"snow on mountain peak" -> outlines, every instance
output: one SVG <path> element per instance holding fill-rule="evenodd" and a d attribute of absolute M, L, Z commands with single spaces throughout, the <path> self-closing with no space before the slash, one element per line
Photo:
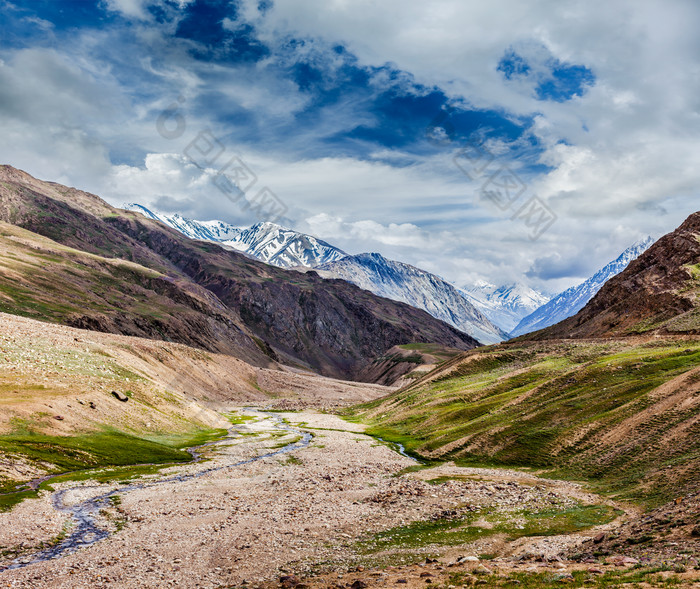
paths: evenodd
<path fill-rule="evenodd" d="M 461 289 L 461 294 L 474 305 L 495 324 L 502 329 L 508 332 L 514 328 L 522 319 L 550 300 L 548 296 L 521 283 L 514 283 L 498 287 L 483 280 L 479 280 L 472 286 Z"/>
<path fill-rule="evenodd" d="M 309 267 L 346 257 L 346 253 L 317 238 L 285 228 L 271 222 L 260 222 L 250 227 L 238 227 L 218 220 L 206 221 L 199 221 L 188 219 L 178 214 L 169 215 L 154 212 L 139 204 L 129 203 L 122 208 L 138 212 L 149 218 L 162 222 L 192 239 L 211 241 L 251 255 L 265 262 L 279 267 L 288 268 L 301 266 Z"/>
<path fill-rule="evenodd" d="M 592 277 L 580 284 L 570 288 L 560 294 L 525 318 L 510 332 L 513 337 L 546 328 L 578 313 L 598 292 L 608 280 L 623 271 L 630 263 L 641 255 L 655 243 L 654 239 L 650 236 L 637 242 L 628 248 L 617 258 L 595 273 Z"/>

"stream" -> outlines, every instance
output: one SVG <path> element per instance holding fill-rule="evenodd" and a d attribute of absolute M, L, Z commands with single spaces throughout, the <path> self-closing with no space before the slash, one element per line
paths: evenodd
<path fill-rule="evenodd" d="M 309 433 L 298 430 L 284 423 L 280 417 L 270 413 L 254 410 L 258 414 L 272 420 L 276 430 L 299 434 L 301 439 L 269 452 L 227 465 L 209 468 L 193 474 L 179 474 L 160 480 L 126 485 L 73 505 L 67 505 L 64 498 L 68 492 L 92 488 L 83 486 L 78 486 L 55 492 L 52 497 L 52 505 L 58 511 L 70 516 L 74 524 L 68 536 L 56 545 L 32 554 L 19 557 L 6 567 L 0 567 L 0 573 L 4 570 L 10 570 L 22 568 L 61 557 L 93 544 L 109 536 L 112 532 L 103 529 L 96 523 L 100 510 L 113 506 L 111 498 L 117 495 L 140 489 L 150 488 L 174 482 L 182 482 L 201 477 L 210 473 L 238 467 L 271 457 L 287 453 L 307 447 L 313 436 Z M 225 443 L 240 436 L 231 428 L 228 435 L 223 439 L 187 449 L 193 458 L 189 465 L 202 461 L 199 450 L 205 447 Z M 43 481 L 54 477 L 44 477 Z"/>

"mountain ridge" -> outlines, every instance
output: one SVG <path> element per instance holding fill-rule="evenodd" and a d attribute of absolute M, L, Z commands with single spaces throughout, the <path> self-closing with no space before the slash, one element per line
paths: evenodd
<path fill-rule="evenodd" d="M 472 286 L 459 289 L 461 294 L 466 298 L 495 324 L 509 334 L 525 316 L 529 315 L 551 300 L 551 297 L 533 289 L 521 283 L 512 283 L 498 287 L 482 281 Z"/>
<path fill-rule="evenodd" d="M 700 333 L 700 212 L 691 215 L 674 231 L 662 237 L 635 259 L 621 272 L 606 282 L 593 298 L 575 315 L 557 324 L 528 336 L 534 339 L 598 337 L 602 338 L 650 333 L 669 334 L 691 334 Z"/>
<path fill-rule="evenodd" d="M 190 237 L 219 243 L 274 266 L 298 269 L 311 268 L 327 278 L 339 278 L 376 294 L 426 311 L 438 319 L 444 321 L 486 344 L 498 343 L 507 337 L 507 333 L 472 306 L 471 301 L 446 281 L 433 274 L 405 263 L 387 259 L 379 254 L 365 253 L 352 256 L 320 239 L 267 222 L 259 223 L 249 227 L 238 227 L 219 221 L 199 221 L 187 219 L 178 214 L 168 215 L 154 212 L 141 205 L 132 203 L 124 206 L 128 210 L 138 212 L 151 219 L 159 221 Z"/>
<path fill-rule="evenodd" d="M 276 268 L 210 242 L 194 241 L 163 224 L 136 213 L 117 209 L 90 193 L 52 183 L 43 182 L 7 165 L 0 168 L 0 219 L 63 246 L 106 259 L 122 259 L 163 276 L 152 283 L 160 289 L 172 289 L 159 316 L 153 316 L 147 305 L 150 283 L 135 280 L 136 293 L 125 298 L 119 287 L 105 288 L 103 271 L 83 273 L 85 292 L 101 292 L 112 301 L 106 306 L 98 300 L 87 304 L 73 325 L 163 340 L 178 331 L 163 331 L 165 326 L 179 319 L 168 312 L 168 306 L 187 301 L 192 314 L 203 321 L 203 300 L 220 307 L 222 319 L 210 327 L 211 345 L 227 342 L 230 334 L 239 334 L 246 349 L 263 363 L 279 359 L 329 376 L 351 378 L 375 358 L 394 346 L 415 342 L 436 343 L 459 349 L 471 349 L 479 342 L 420 310 L 376 296 L 343 281 L 323 281 L 320 277 Z M 24 297 L 25 304 L 45 296 L 46 288 L 54 288 L 54 299 L 61 301 L 63 281 L 50 273 L 42 279 L 42 287 L 30 283 L 26 293 L 12 293 L 14 277 L 7 273 L 0 280 L 12 304 L 22 306 L 16 297 Z M 139 308 L 146 314 L 138 324 L 139 333 L 130 333 L 118 318 L 132 316 Z M 43 319 L 63 323 L 66 319 L 57 309 L 45 306 Z M 70 261 L 60 260 L 61 272 L 75 272 Z M 29 281 L 34 271 L 21 267 L 21 279 Z M 196 298 L 186 295 L 186 289 L 198 294 Z"/>
<path fill-rule="evenodd" d="M 495 325 L 467 300 L 460 293 L 453 285 L 433 274 L 408 264 L 387 259 L 378 253 L 362 253 L 318 266 L 314 269 L 323 276 L 331 276 L 343 279 L 380 296 L 404 302 L 421 309 L 461 330 L 485 344 L 493 344 L 505 340 L 507 335 Z"/>
<path fill-rule="evenodd" d="M 560 322 L 574 315 L 584 307 L 600 290 L 609 280 L 623 271 L 628 267 L 630 263 L 650 248 L 654 242 L 653 238 L 648 237 L 637 242 L 625 250 L 622 254 L 602 268 L 591 277 L 585 281 L 564 291 L 523 319 L 511 332 L 511 337 L 516 337 L 540 330 Z"/>
<path fill-rule="evenodd" d="M 239 227 L 219 220 L 199 221 L 186 218 L 179 214 L 167 215 L 155 212 L 137 203 L 129 203 L 122 206 L 126 210 L 138 212 L 149 218 L 163 223 L 191 238 L 215 242 L 219 243 L 267 263 L 281 268 L 312 267 L 328 262 L 337 260 L 347 256 L 345 252 L 315 237 L 268 222 L 260 222 L 248 227 Z"/>

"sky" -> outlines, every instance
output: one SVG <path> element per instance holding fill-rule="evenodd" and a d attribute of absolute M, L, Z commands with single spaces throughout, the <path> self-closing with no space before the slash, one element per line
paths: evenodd
<path fill-rule="evenodd" d="M 94 192 L 117 206 L 131 202 L 201 220 L 219 219 L 241 226 L 267 220 L 320 237 L 352 254 L 370 251 L 419 266 L 463 287 L 483 280 L 498 285 L 516 282 L 553 294 L 587 278 L 637 240 L 670 232 L 700 205 L 700 3 L 694 1 L 424 0 L 40 0 L 25 2 L 0 0 L 0 160 L 36 176 Z"/>

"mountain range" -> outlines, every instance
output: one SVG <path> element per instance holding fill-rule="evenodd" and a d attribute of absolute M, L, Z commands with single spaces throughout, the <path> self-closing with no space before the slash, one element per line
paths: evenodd
<path fill-rule="evenodd" d="M 149 218 L 163 223 L 191 238 L 216 242 L 244 253 L 269 264 L 284 268 L 314 268 L 325 278 L 338 278 L 354 284 L 377 295 L 405 303 L 425 311 L 485 344 L 497 343 L 507 338 L 507 333 L 498 327 L 461 295 L 455 287 L 440 277 L 405 263 L 393 261 L 375 253 L 350 256 L 343 251 L 317 238 L 267 222 L 256 224 L 248 228 L 237 227 L 220 221 L 198 221 L 187 219 L 179 215 L 166 215 L 152 211 L 141 205 L 132 203 L 123 206 L 127 210 L 138 212 Z"/>
<path fill-rule="evenodd" d="M 606 282 L 592 299 L 576 314 L 539 332 L 526 336 L 533 339 L 609 337 L 645 334 L 696 334 L 700 332 L 700 213 L 694 213 L 678 229 L 652 244 L 647 240 L 638 244 L 637 248 L 646 250 L 642 255 L 631 260 L 624 270 Z"/>
<path fill-rule="evenodd" d="M 544 304 L 522 320 L 511 332 L 511 336 L 514 337 L 540 330 L 553 325 L 576 314 L 597 294 L 606 282 L 627 268 L 630 263 L 636 259 L 653 245 L 654 241 L 650 236 L 629 247 L 615 260 L 608 264 L 589 279 L 578 285 L 568 289 Z"/>
<path fill-rule="evenodd" d="M 521 283 L 498 286 L 482 281 L 460 289 L 438 276 L 405 263 L 386 259 L 378 253 L 368 253 L 351 256 L 342 250 L 318 238 L 267 222 L 259 223 L 249 227 L 239 227 L 220 221 L 200 221 L 188 219 L 178 214 L 170 215 L 154 212 L 140 204 L 130 203 L 123 207 L 165 224 L 192 239 L 215 242 L 277 267 L 298 269 L 313 268 L 324 276 L 342 279 L 380 296 L 403 302 L 427 312 L 486 344 L 492 344 L 550 326 L 577 313 L 600 289 L 605 282 L 626 268 L 628 264 L 646 250 L 653 242 L 651 236 L 635 244 L 585 282 L 569 289 L 552 298 Z"/>
<path fill-rule="evenodd" d="M 322 280 L 318 275 L 284 270 L 207 241 L 194 240 L 144 215 L 114 208 L 95 195 L 49 182 L 44 182 L 10 166 L 0 166 L 0 239 L 3 249 L 15 255 L 0 259 L 0 310 L 79 328 L 185 343 L 205 350 L 224 352 L 260 366 L 282 362 L 334 377 L 353 378 L 366 366 L 393 346 L 414 343 L 436 343 L 463 350 L 478 346 L 478 341 L 421 310 L 374 295 L 342 280 Z"/>
<path fill-rule="evenodd" d="M 501 286 L 497 286 L 484 281 L 479 281 L 474 286 L 466 287 L 460 290 L 461 294 L 494 323 L 507 332 L 512 331 L 524 317 L 529 315 L 547 303 L 551 297 L 520 283 Z"/>
<path fill-rule="evenodd" d="M 401 301 L 426 311 L 433 316 L 450 324 L 485 344 L 493 344 L 507 339 L 508 335 L 493 323 L 473 305 L 451 284 L 435 275 L 405 263 L 389 260 L 377 253 L 364 253 L 353 256 L 348 256 L 340 260 L 326 263 L 316 267 L 316 271 L 322 276 L 343 279 L 378 295 L 394 300 Z"/>
<path fill-rule="evenodd" d="M 283 268 L 311 267 L 341 259 L 347 255 L 345 252 L 315 237 L 284 228 L 272 222 L 262 222 L 249 227 L 239 227 L 220 221 L 198 221 L 185 218 L 178 214 L 168 215 L 154 212 L 139 204 L 129 203 L 123 209 L 138 212 L 149 218 L 162 222 L 192 239 L 217 242 L 272 265 Z"/>

